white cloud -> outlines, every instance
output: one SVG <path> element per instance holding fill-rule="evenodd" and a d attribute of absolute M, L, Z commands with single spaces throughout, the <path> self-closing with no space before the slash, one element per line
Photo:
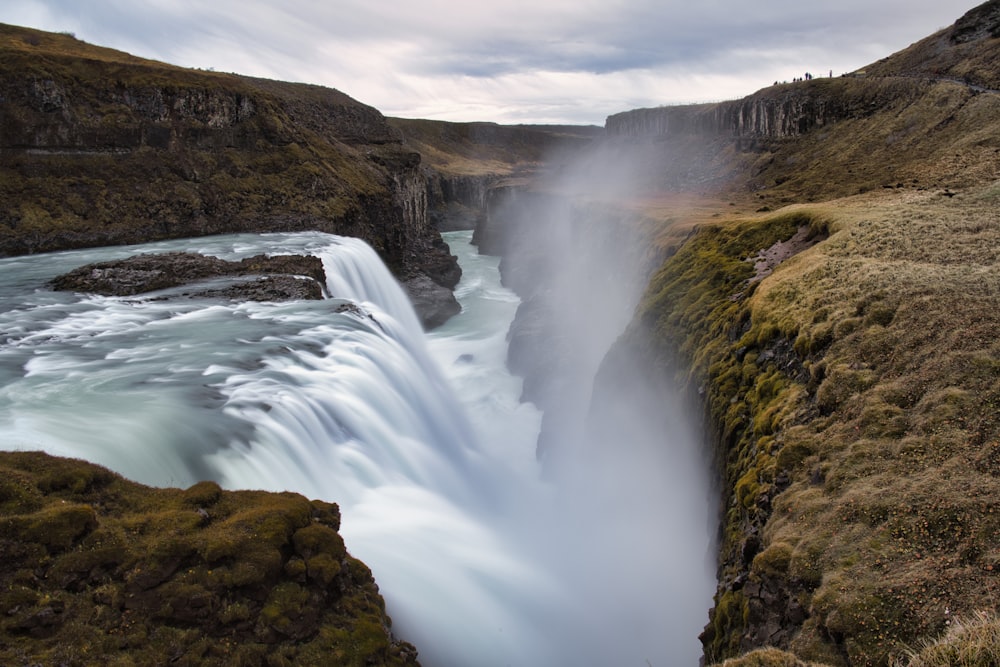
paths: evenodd
<path fill-rule="evenodd" d="M 461 0 L 332 0 L 286 0 L 280 4 L 263 0 L 148 0 L 139 4 L 130 0 L 5 0 L 0 9 L 0 21 L 51 30 L 68 30 L 89 41 L 176 64 L 333 86 L 391 115 L 505 122 L 602 122 L 606 115 L 632 107 L 740 97 L 773 82 L 804 74 L 850 71 L 891 53 L 954 21 L 977 1 L 963 0 L 953 9 L 936 0 L 849 0 L 823 5 L 787 0 L 701 0 L 508 0 L 502 3 L 472 3 Z"/>

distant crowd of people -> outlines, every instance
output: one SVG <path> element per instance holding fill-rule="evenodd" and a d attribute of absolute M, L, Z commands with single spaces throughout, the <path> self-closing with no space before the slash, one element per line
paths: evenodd
<path fill-rule="evenodd" d="M 794 83 L 811 80 L 816 77 L 810 73 L 806 72 L 803 77 L 793 78 L 792 81 Z M 789 82 L 785 81 L 780 82 L 776 80 L 773 85 L 785 84 Z M 831 69 L 829 72 L 829 77 L 832 78 L 833 76 L 833 72 Z"/>

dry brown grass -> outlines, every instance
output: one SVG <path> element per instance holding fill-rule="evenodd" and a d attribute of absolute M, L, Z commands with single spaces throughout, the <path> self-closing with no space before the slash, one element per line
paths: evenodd
<path fill-rule="evenodd" d="M 818 663 L 806 662 L 798 659 L 795 655 L 770 647 L 753 651 L 737 658 L 730 659 L 716 665 L 713 667 L 826 667 Z"/>
<path fill-rule="evenodd" d="M 976 613 L 964 619 L 958 618 L 951 622 L 945 635 L 933 642 L 926 642 L 922 648 L 910 652 L 907 660 L 898 662 L 897 667 L 997 667 L 1000 663 L 1000 619 L 994 611 Z"/>
<path fill-rule="evenodd" d="M 792 484 L 775 498 L 762 545 L 789 551 L 777 576 L 807 585 L 809 617 L 790 648 L 799 656 L 829 660 L 831 637 L 849 664 L 883 664 L 917 637 L 938 635 L 952 614 L 966 614 L 999 602 L 996 575 L 1000 565 L 1000 375 L 1000 222 L 995 213 L 996 183 L 948 197 L 928 192 L 860 197 L 822 206 L 820 214 L 833 217 L 830 238 L 781 265 L 756 291 L 750 303 L 753 322 L 793 341 L 813 379 L 810 387 L 787 395 L 790 402 L 775 425 L 773 474 L 787 473 Z M 775 576 L 755 560 L 752 575 Z M 770 487 L 765 483 L 750 488 L 762 494 Z"/>
<path fill-rule="evenodd" d="M 160 67 L 169 67 L 182 72 L 183 68 L 166 65 L 162 63 L 141 58 L 113 49 L 92 45 L 76 38 L 70 33 L 55 33 L 8 25 L 0 24 L 0 50 L 19 52 L 28 55 L 44 54 L 102 61 L 108 63 L 124 63 L 132 65 L 145 64 Z"/>
<path fill-rule="evenodd" d="M 421 153 L 424 164 L 443 174 L 455 176 L 476 176 L 489 175 L 514 176 L 531 172 L 537 169 L 545 162 L 552 163 L 561 154 L 588 145 L 596 134 L 595 128 L 560 126 L 508 126 L 482 122 L 458 123 L 417 119 L 390 118 L 389 122 L 401 132 L 407 145 Z"/>

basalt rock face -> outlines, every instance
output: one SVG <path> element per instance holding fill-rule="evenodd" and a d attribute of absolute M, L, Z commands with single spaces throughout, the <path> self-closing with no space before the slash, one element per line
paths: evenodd
<path fill-rule="evenodd" d="M 774 85 L 742 99 L 720 103 L 632 110 L 610 116 L 607 120 L 607 135 L 617 137 L 666 137 L 699 135 L 705 138 L 722 137 L 745 140 L 790 138 L 841 120 L 865 117 L 884 109 L 886 100 L 895 99 L 902 105 L 917 97 L 924 88 L 918 80 L 900 79 L 889 84 L 891 89 L 886 91 L 886 81 L 876 81 L 858 77 L 820 78 L 795 83 Z"/>
<path fill-rule="evenodd" d="M 447 288 L 458 268 L 428 220 L 425 182 L 418 154 L 402 145 L 401 136 L 378 111 L 333 89 L 179 68 L 84 44 L 71 37 L 0 25 L 0 254 L 13 255 L 80 247 L 123 244 L 219 233 L 317 230 L 365 239 L 400 277 L 425 276 Z"/>
<path fill-rule="evenodd" d="M 431 223 L 441 231 L 449 231 L 475 229 L 479 218 L 486 207 L 487 194 L 492 187 L 502 180 L 503 176 L 496 174 L 472 175 L 451 175 L 433 171 L 427 177 L 427 195 L 428 207 Z"/>

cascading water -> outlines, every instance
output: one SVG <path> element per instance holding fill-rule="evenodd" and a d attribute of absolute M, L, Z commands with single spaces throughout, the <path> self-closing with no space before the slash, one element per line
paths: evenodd
<path fill-rule="evenodd" d="M 464 232 L 449 235 L 466 273 L 456 292 L 464 312 L 425 338 L 402 292 L 368 246 L 355 240 L 310 233 L 219 237 L 0 260 L 0 448 L 38 450 L 95 461 L 145 484 L 183 486 L 211 478 L 227 487 L 290 490 L 341 504 L 347 547 L 371 567 L 386 599 L 396 634 L 416 644 L 425 665 L 694 665 L 711 590 L 706 490 L 689 482 L 705 476 L 682 428 L 667 436 L 685 441 L 678 456 L 624 447 L 578 467 L 543 481 L 534 453 L 541 415 L 529 404 L 519 403 L 520 382 L 505 370 L 505 332 L 517 306 L 517 297 L 499 285 L 495 259 L 475 255 Z M 84 297 L 48 291 L 44 283 L 59 272 L 84 264 L 142 252 L 197 251 L 230 259 L 265 252 L 312 253 L 323 258 L 331 298 L 317 302 L 231 303 L 218 300 Z"/>

